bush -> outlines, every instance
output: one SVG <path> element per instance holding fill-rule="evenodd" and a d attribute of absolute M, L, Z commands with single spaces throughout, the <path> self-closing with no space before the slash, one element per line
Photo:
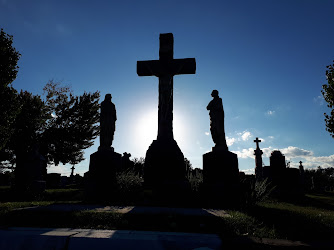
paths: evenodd
<path fill-rule="evenodd" d="M 132 202 L 136 201 L 139 197 L 139 195 L 142 190 L 143 178 L 137 173 L 133 170 L 129 170 L 127 171 L 123 171 L 118 173 L 116 177 L 116 193 L 120 201 Z"/>
<path fill-rule="evenodd" d="M 264 201 L 269 198 L 270 194 L 274 191 L 276 187 L 271 184 L 271 182 L 269 182 L 267 178 L 263 180 L 258 180 L 252 179 L 247 181 L 247 179 L 243 179 L 241 184 L 243 191 L 242 189 L 243 194 L 241 202 L 241 207 L 246 209 L 250 208 L 254 206 L 258 203 Z"/>
<path fill-rule="evenodd" d="M 188 172 L 187 178 L 190 184 L 191 190 L 191 191 L 196 193 L 200 191 L 200 188 L 203 182 L 203 176 L 202 172 L 193 170 L 190 172 Z"/>

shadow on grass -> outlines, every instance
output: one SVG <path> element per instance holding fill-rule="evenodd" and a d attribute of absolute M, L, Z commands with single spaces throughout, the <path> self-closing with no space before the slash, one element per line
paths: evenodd
<path fill-rule="evenodd" d="M 0 226 L 5 227 L 35 227 L 58 228 L 79 228 L 98 229 L 121 230 L 159 231 L 178 232 L 205 233 L 217 233 L 226 237 L 232 237 L 236 236 L 234 228 L 224 220 L 216 217 L 209 213 L 200 216 L 196 215 L 170 214 L 166 213 L 162 214 L 146 214 L 130 213 L 124 214 L 112 212 L 77 211 L 72 212 L 56 211 L 50 211 L 18 210 L 10 211 L 5 214 L 0 214 Z"/>

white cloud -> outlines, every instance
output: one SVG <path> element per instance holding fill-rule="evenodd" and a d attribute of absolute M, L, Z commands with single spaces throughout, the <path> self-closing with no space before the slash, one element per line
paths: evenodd
<path fill-rule="evenodd" d="M 291 161 L 290 166 L 298 169 L 300 159 L 305 169 L 310 168 L 315 168 L 319 166 L 325 168 L 334 167 L 334 155 L 324 156 L 314 156 L 313 151 L 293 146 L 289 146 L 282 149 L 278 149 L 270 147 L 266 148 L 260 148 L 263 152 L 262 156 L 263 160 L 268 160 L 274 150 L 280 150 L 285 157 L 287 161 Z M 237 154 L 238 158 L 246 159 L 250 158 L 254 159 L 254 153 L 255 147 L 253 148 L 244 149 L 237 151 L 231 151 Z M 247 174 L 247 170 L 241 170 Z"/>
<path fill-rule="evenodd" d="M 241 170 L 239 171 L 243 172 L 247 175 L 252 175 L 253 174 L 254 176 L 255 172 L 255 169 L 253 168 L 249 169 L 247 169 Z"/>
<path fill-rule="evenodd" d="M 63 165 L 59 164 L 58 166 L 52 165 L 47 168 L 47 173 L 59 173 L 63 176 L 66 175 L 64 176 L 69 176 L 71 173 L 71 166 L 67 164 L 68 165 Z"/>
<path fill-rule="evenodd" d="M 209 136 L 211 134 L 209 132 L 205 132 L 205 135 Z"/>
<path fill-rule="evenodd" d="M 246 149 L 242 149 L 242 151 L 231 151 L 236 154 L 238 154 L 236 155 L 240 158 L 254 158 L 254 148 L 250 148 Z"/>
<path fill-rule="evenodd" d="M 268 110 L 266 113 L 266 115 L 271 116 L 273 116 L 275 113 L 276 112 L 272 110 Z"/>
<path fill-rule="evenodd" d="M 299 160 L 302 159 L 303 164 L 304 168 L 315 168 L 319 166 L 323 168 L 334 167 L 334 155 L 326 156 L 314 156 L 314 154 L 312 151 L 292 146 L 289 146 L 289 147 L 281 149 L 281 152 L 286 156 L 286 160 L 291 160 L 291 166 L 296 167 L 300 166 L 299 165 Z"/>
<path fill-rule="evenodd" d="M 264 152 L 263 153 L 262 157 L 267 157 L 267 158 L 271 156 L 271 154 L 274 149 L 271 147 L 267 147 L 269 148 L 264 148 L 260 149 Z"/>
<path fill-rule="evenodd" d="M 314 103 L 319 104 L 321 107 L 323 105 L 325 101 L 323 96 L 321 95 L 318 96 L 313 98 Z"/>
<path fill-rule="evenodd" d="M 305 166 L 308 166 L 303 164 L 309 164 L 310 166 L 308 167 L 313 168 L 320 166 L 323 168 L 334 167 L 334 155 L 329 155 L 331 156 L 321 156 L 317 157 L 313 156 L 309 157 L 306 158 L 306 162 L 302 164 Z"/>
<path fill-rule="evenodd" d="M 227 146 L 232 146 L 236 140 L 237 139 L 233 138 L 226 137 L 226 140 Z"/>
<path fill-rule="evenodd" d="M 280 150 L 281 151 L 283 155 L 285 155 L 287 159 L 298 158 L 316 159 L 320 160 L 325 163 L 325 162 L 334 164 L 334 155 L 333 158 L 323 157 L 313 157 L 313 152 L 308 150 L 302 149 L 297 147 L 289 146 L 289 147 L 281 149 Z M 254 153 L 255 147 L 253 148 L 243 149 L 240 151 L 232 151 L 238 155 L 238 157 L 245 158 L 254 158 Z M 270 157 L 272 152 L 275 150 L 278 150 L 271 147 L 266 148 L 262 148 L 260 147 L 263 152 L 262 158 L 263 157 Z"/>
<path fill-rule="evenodd" d="M 285 148 L 281 149 L 281 152 L 288 158 L 305 157 L 314 155 L 313 154 L 313 152 L 308 150 L 303 149 L 291 146 L 287 147 L 289 148 Z"/>
<path fill-rule="evenodd" d="M 241 137 L 243 141 L 247 141 L 252 135 L 249 131 L 244 131 L 242 135 L 241 136 Z"/>

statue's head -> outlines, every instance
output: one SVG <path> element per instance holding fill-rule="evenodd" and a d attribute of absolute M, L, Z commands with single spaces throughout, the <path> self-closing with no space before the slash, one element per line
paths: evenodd
<path fill-rule="evenodd" d="M 106 102 L 107 101 L 111 101 L 112 98 L 111 94 L 106 94 L 105 97 Z"/>
<path fill-rule="evenodd" d="M 219 94 L 218 90 L 213 90 L 211 94 L 212 97 L 218 97 L 219 95 Z"/>

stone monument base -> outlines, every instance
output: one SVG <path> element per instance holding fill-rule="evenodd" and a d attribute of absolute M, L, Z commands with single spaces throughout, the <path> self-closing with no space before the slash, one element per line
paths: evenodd
<path fill-rule="evenodd" d="M 90 160 L 89 171 L 85 175 L 87 179 L 86 191 L 86 195 L 88 199 L 99 200 L 109 200 L 115 188 L 116 182 L 116 175 L 117 169 L 121 168 L 121 154 L 114 152 L 114 148 L 104 149 L 99 148 L 98 151 L 90 155 Z"/>
<path fill-rule="evenodd" d="M 203 187 L 205 195 L 205 199 L 209 206 L 214 206 L 233 207 L 238 205 L 239 199 L 239 177 L 238 160 L 237 155 L 229 151 L 217 148 L 213 148 L 212 152 L 209 152 L 203 155 Z"/>
<path fill-rule="evenodd" d="M 186 166 L 184 160 L 184 156 L 177 143 L 174 139 L 170 140 L 164 140 L 160 139 L 153 141 L 146 153 L 144 172 L 144 183 L 145 189 L 151 189 L 156 197 L 160 196 L 160 198 L 172 201 L 182 200 L 186 194 L 186 193 L 190 191 L 190 186 L 186 176 Z"/>

